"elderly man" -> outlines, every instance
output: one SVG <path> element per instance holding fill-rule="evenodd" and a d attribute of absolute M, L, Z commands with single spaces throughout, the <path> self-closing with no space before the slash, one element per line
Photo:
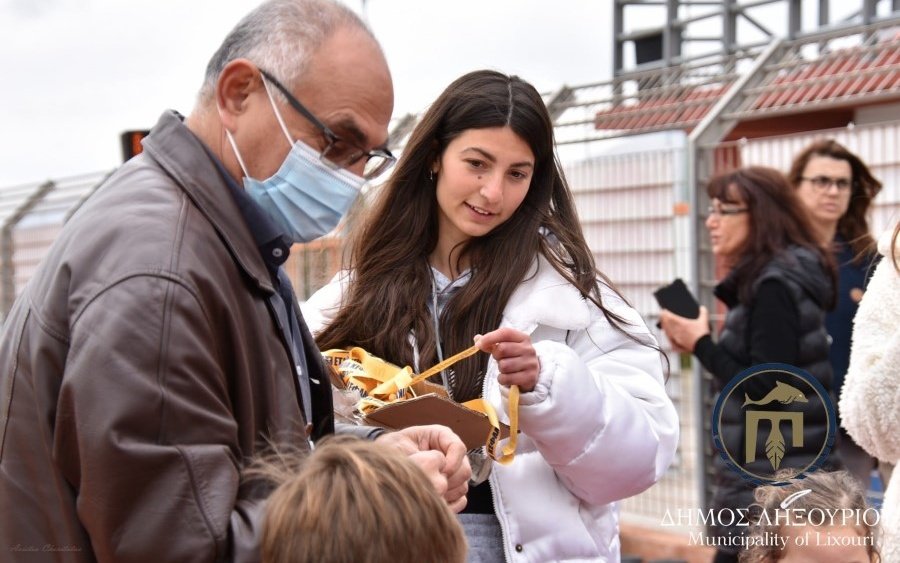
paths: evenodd
<path fill-rule="evenodd" d="M 351 203 L 364 179 L 383 171 L 393 160 L 384 147 L 393 103 L 391 78 L 382 52 L 366 26 L 348 9 L 326 0 L 271 0 L 244 17 L 212 58 L 195 112 L 185 120 L 175 112 L 164 113 L 144 144 L 145 152 L 122 166 L 67 224 L 6 321 L 0 343 L 0 535 L 0 560 L 131 561 L 254 561 L 265 493 L 240 484 L 245 462 L 272 442 L 306 449 L 308 441 L 334 431 L 329 379 L 298 309 L 290 283 L 280 268 L 292 243 L 311 240 L 333 229 Z M 425 427 L 377 436 L 373 429 L 356 429 L 412 455 L 455 509 L 463 507 L 469 470 L 462 442 L 445 427 Z"/>

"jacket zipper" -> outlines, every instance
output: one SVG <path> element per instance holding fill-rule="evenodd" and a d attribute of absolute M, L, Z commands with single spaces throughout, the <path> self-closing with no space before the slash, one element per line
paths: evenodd
<path fill-rule="evenodd" d="M 492 466 L 488 480 L 488 484 L 491 490 L 492 501 L 494 512 L 501 530 L 501 537 L 503 548 L 504 560 L 508 563 L 512 562 L 507 539 L 508 533 L 504 524 L 505 513 L 502 517 L 496 491 L 500 488 L 495 482 L 497 478 Z M 432 274 L 432 316 L 434 321 L 435 343 L 440 362 L 444 360 L 440 342 L 440 332 L 439 317 L 437 309 L 437 293 L 434 279 Z M 453 388 L 456 383 L 456 377 L 455 370 L 448 369 L 441 372 L 444 384 L 450 399 L 453 400 Z M 488 369 L 486 368 L 483 380 L 481 397 L 486 400 L 488 381 Z M 489 460 L 491 464 L 495 462 Z M 481 450 L 484 451 L 484 445 Z"/>
<path fill-rule="evenodd" d="M 512 561 L 511 553 L 509 548 L 507 524 L 505 520 L 506 517 L 505 512 L 501 512 L 498 497 L 499 484 L 497 482 L 498 476 L 492 469 L 488 479 L 488 483 L 491 490 L 492 502 L 495 516 L 500 526 L 504 557 L 504 560 L 508 563 Z M 484 380 L 482 386 L 482 398 L 487 401 L 488 373 L 488 369 L 486 368 Z M 492 465 L 496 462 L 489 460 Z"/>
<path fill-rule="evenodd" d="M 508 539 L 508 525 L 505 512 L 502 512 L 499 503 L 497 491 L 499 490 L 498 478 L 492 467 L 492 471 L 488 479 L 489 486 L 491 487 L 492 499 L 495 515 L 500 525 L 505 561 L 509 563 L 513 560 Z M 485 374 L 482 386 L 482 398 L 487 401 L 487 391 L 489 379 L 489 374 L 490 360 Z M 530 335 L 534 332 L 538 324 L 534 323 L 522 331 Z M 502 321 L 500 326 L 509 326 Z"/>

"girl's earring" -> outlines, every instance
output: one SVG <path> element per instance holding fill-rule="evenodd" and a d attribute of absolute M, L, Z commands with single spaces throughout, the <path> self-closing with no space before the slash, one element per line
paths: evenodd
<path fill-rule="evenodd" d="M 433 169 L 431 169 L 429 174 L 429 178 L 431 182 L 434 182 L 435 177 L 435 173 Z"/>

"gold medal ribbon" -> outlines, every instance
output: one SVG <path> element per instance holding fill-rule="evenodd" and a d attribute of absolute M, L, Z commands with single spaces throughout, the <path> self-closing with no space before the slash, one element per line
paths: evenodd
<path fill-rule="evenodd" d="M 322 353 L 326 362 L 338 375 L 346 387 L 360 392 L 362 398 L 355 407 L 364 415 L 393 402 L 407 399 L 416 396 L 412 386 L 434 375 L 458 362 L 480 351 L 479 346 L 473 346 L 446 359 L 415 376 L 410 366 L 401 368 L 373 355 L 358 347 L 326 350 Z M 489 457 L 502 464 L 508 464 L 513 460 L 517 443 L 519 391 L 518 386 L 512 385 L 509 394 L 510 433 L 508 442 L 499 456 L 495 452 L 500 436 L 500 426 L 497 414 L 492 405 L 482 398 L 471 400 L 461 404 L 466 408 L 485 414 L 490 422 L 491 430 L 486 441 L 486 449 Z"/>

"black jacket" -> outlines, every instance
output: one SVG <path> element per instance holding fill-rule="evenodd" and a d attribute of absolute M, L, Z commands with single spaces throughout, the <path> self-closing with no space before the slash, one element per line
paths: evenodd
<path fill-rule="evenodd" d="M 832 376 L 828 355 L 829 341 L 824 325 L 825 312 L 833 294 L 831 278 L 815 253 L 803 247 L 791 247 L 766 265 L 752 284 L 750 303 L 742 303 L 738 296 L 738 280 L 730 274 L 715 289 L 715 295 L 730 308 L 717 344 L 699 343 L 696 352 L 707 368 L 711 371 L 720 390 L 744 368 L 767 362 L 787 363 L 803 369 L 815 377 L 830 395 Z M 829 421 L 818 395 L 807 393 L 807 403 L 797 403 L 793 409 L 804 412 L 804 447 L 787 447 L 779 468 L 803 468 L 816 456 L 827 433 Z M 723 457 L 716 455 L 714 463 L 716 488 L 712 508 L 746 508 L 753 502 L 752 491 L 755 487 L 729 466 Z M 723 440 L 730 444 L 740 444 L 738 451 L 743 451 L 745 436 L 745 412 L 738 401 L 724 402 L 719 431 Z M 756 379 L 743 385 L 740 391 L 758 399 L 771 390 L 773 383 Z M 748 470 L 761 474 L 771 474 L 773 469 L 764 455 L 748 466 Z M 717 535 L 738 534 L 746 529 L 734 527 L 713 527 Z M 784 349 L 785 342 L 765 342 L 768 352 L 756 349 L 767 336 L 771 338 L 781 338 L 790 344 Z M 760 431 L 757 437 L 757 451 L 764 451 L 767 432 Z M 760 318 L 759 310 L 776 312 L 779 319 Z M 825 467 L 834 468 L 836 464 L 832 453 L 825 461 Z M 776 322 L 779 326 L 764 326 L 768 322 Z"/>

